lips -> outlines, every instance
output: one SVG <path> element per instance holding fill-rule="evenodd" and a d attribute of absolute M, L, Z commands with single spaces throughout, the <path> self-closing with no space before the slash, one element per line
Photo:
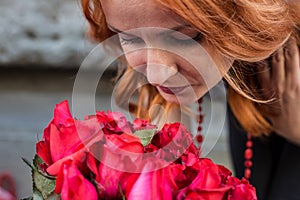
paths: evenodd
<path fill-rule="evenodd" d="M 169 94 L 174 94 L 172 95 L 180 93 L 182 91 L 186 88 L 186 86 L 184 87 L 167 87 L 159 86 L 159 89 L 163 92 Z"/>

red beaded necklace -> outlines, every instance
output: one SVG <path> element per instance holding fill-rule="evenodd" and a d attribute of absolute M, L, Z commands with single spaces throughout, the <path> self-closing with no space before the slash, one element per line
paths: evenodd
<path fill-rule="evenodd" d="M 244 152 L 244 156 L 245 160 L 244 165 L 245 169 L 244 170 L 244 178 L 248 180 L 251 178 L 251 168 L 253 164 L 252 160 L 253 156 L 253 152 L 252 147 L 253 145 L 251 133 L 250 135 L 248 132 L 247 137 L 246 148 Z M 197 115 L 198 120 L 198 124 L 197 131 L 196 140 L 200 147 L 201 143 L 202 145 L 203 140 L 203 136 L 201 133 L 202 129 L 202 125 L 204 117 L 204 116 L 202 113 L 202 109 L 201 105 L 202 103 L 202 99 L 201 97 L 198 101 L 198 117 Z"/>
<path fill-rule="evenodd" d="M 198 123 L 197 131 L 196 140 L 200 147 L 201 143 L 202 145 L 203 139 L 203 135 L 201 134 L 202 128 L 202 126 L 201 126 L 203 122 L 204 116 L 202 114 L 202 109 L 201 105 L 202 103 L 202 99 L 201 97 L 198 101 L 198 115 L 197 117 L 198 121 L 197 125 Z"/>
<path fill-rule="evenodd" d="M 252 138 L 251 134 L 248 133 L 247 136 L 246 148 L 244 152 L 244 156 L 245 160 L 244 165 L 245 168 L 244 173 L 244 179 L 245 177 L 248 181 L 251 177 L 251 168 L 253 164 L 252 160 L 253 154 L 252 146 L 253 146 Z"/>

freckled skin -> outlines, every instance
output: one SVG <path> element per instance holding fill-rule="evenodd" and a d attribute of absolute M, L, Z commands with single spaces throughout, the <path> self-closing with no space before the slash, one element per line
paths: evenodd
<path fill-rule="evenodd" d="M 129 65 L 146 76 L 149 83 L 156 87 L 160 93 L 167 101 L 184 104 L 192 103 L 201 97 L 211 88 L 219 82 L 230 67 L 233 61 L 225 58 L 212 46 L 208 44 L 205 38 L 198 39 L 197 41 L 193 40 L 200 33 L 190 25 L 183 21 L 179 16 L 151 1 L 137 0 L 101 0 L 101 2 L 108 26 L 114 31 L 118 30 L 121 44 Z M 176 31 L 172 29 L 176 26 Z M 169 92 L 173 89 L 173 93 Z"/>

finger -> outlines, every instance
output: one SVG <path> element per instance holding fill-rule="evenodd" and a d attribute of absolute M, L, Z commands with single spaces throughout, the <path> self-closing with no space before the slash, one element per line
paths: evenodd
<path fill-rule="evenodd" d="M 300 61 L 299 56 L 300 58 L 299 51 L 299 50 L 295 39 L 291 38 L 292 39 L 289 39 L 284 48 L 285 63 L 285 67 L 286 77 L 287 84 L 295 86 L 300 83 L 300 71 L 299 67 L 300 65 Z"/>
<path fill-rule="evenodd" d="M 258 63 L 257 67 L 258 71 L 257 76 L 259 83 L 260 87 L 260 91 L 262 95 L 263 99 L 268 100 L 274 97 L 275 96 L 274 87 L 271 80 L 271 71 L 270 67 L 269 60 L 265 60 Z M 274 115 L 275 115 L 273 107 L 273 101 L 272 103 L 262 104 L 258 105 L 261 107 L 259 107 L 262 113 L 264 113 L 265 116 Z"/>
<path fill-rule="evenodd" d="M 270 98 L 270 90 L 272 90 L 273 89 L 269 86 L 273 85 L 271 83 L 271 71 L 267 60 L 265 60 L 258 63 L 257 68 L 258 70 L 257 75 L 258 79 L 261 89 L 262 92 L 264 97 L 266 98 Z"/>
<path fill-rule="evenodd" d="M 277 86 L 277 87 L 281 87 L 284 85 L 285 77 L 285 61 L 284 52 L 282 47 L 280 47 L 275 53 L 272 57 L 271 62 L 271 69 L 272 73 L 271 74 L 271 78 L 273 81 Z"/>

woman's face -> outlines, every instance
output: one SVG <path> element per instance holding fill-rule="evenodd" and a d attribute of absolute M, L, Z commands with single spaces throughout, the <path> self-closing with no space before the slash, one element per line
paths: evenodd
<path fill-rule="evenodd" d="M 150 0 L 101 0 L 101 2 L 108 26 L 113 31 L 119 33 L 120 42 L 129 65 L 146 76 L 149 83 L 156 87 L 162 96 L 168 101 L 177 103 L 188 104 L 193 102 L 200 98 L 212 87 L 218 83 L 231 66 L 233 60 L 227 59 L 216 51 L 214 47 L 209 44 L 202 34 L 171 11 L 167 10 Z"/>

